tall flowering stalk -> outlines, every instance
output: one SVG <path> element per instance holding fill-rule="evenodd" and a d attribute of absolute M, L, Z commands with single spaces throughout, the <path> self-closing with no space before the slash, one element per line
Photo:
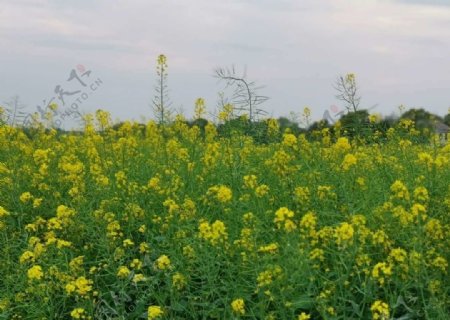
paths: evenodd
<path fill-rule="evenodd" d="M 156 93 L 153 100 L 153 109 L 155 116 L 160 124 L 168 122 L 172 113 L 172 109 L 170 107 L 171 104 L 169 100 L 168 92 L 167 79 L 168 75 L 167 70 L 168 68 L 166 55 L 160 54 L 157 59 L 157 65 L 156 69 L 157 77 L 157 83 L 155 87 Z"/>

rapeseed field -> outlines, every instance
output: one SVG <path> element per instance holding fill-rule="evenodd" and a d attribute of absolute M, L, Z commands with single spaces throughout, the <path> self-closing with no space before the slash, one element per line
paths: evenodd
<path fill-rule="evenodd" d="M 436 137 L 424 142 L 416 139 L 419 134 L 411 121 L 402 121 L 383 136 L 375 132 L 367 138 L 350 137 L 339 127 L 318 129 L 312 136 L 281 131 L 276 121 L 267 120 L 266 142 L 255 141 L 251 136 L 239 134 L 219 135 L 216 126 L 210 123 L 203 127 L 189 126 L 180 118 L 168 125 L 126 123 L 114 128 L 108 113 L 100 111 L 88 119 L 83 132 L 59 132 L 39 122 L 27 130 L 0 125 L 0 319 L 381 319 L 447 319 L 450 312 L 449 250 L 450 244 L 450 144 Z"/>

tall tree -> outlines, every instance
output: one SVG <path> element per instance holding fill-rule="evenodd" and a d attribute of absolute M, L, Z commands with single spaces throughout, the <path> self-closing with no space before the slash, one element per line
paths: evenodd
<path fill-rule="evenodd" d="M 254 81 L 249 81 L 245 71 L 241 76 L 237 73 L 234 66 L 230 68 L 224 68 L 220 67 L 215 70 L 215 76 L 220 80 L 226 83 L 226 87 L 233 87 L 233 95 L 229 102 L 232 104 L 235 110 L 246 112 L 251 123 L 254 122 L 257 116 L 263 114 L 267 114 L 267 112 L 262 109 L 256 107 L 269 99 L 267 96 L 260 95 L 258 92 L 262 87 L 256 85 Z"/>

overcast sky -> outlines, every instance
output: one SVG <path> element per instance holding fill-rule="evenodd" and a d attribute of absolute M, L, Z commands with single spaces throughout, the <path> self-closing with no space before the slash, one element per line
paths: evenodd
<path fill-rule="evenodd" d="M 333 105 L 343 107 L 336 99 L 332 84 L 338 75 L 351 72 L 356 74 L 361 91 L 363 108 L 378 105 L 372 110 L 387 115 L 397 111 L 397 106 L 422 107 L 444 116 L 450 106 L 450 0 L 196 0 L 192 1 L 110 0 L 0 0 L 0 101 L 5 102 L 16 93 L 30 112 L 52 98 L 61 105 L 55 92 L 57 84 L 68 93 L 79 91 L 88 95 L 77 104 L 81 112 L 89 112 L 100 108 L 110 111 L 115 118 L 139 120 L 144 115 L 147 119 L 153 114 L 150 108 L 155 80 L 156 57 L 161 53 L 167 56 L 169 68 L 168 82 L 174 107 L 182 107 L 187 116 L 192 116 L 195 98 L 204 97 L 209 111 L 215 110 L 218 92 L 223 88 L 212 76 L 215 67 L 235 64 L 239 70 L 246 67 L 248 78 L 266 87 L 260 92 L 271 98 L 263 107 L 274 116 L 287 115 L 291 111 L 300 112 L 306 105 L 312 109 L 314 117 L 318 118 Z M 63 96 L 66 109 L 74 103 L 77 94 Z M 80 78 L 67 81 L 73 68 Z M 97 80 L 94 91 L 89 86 Z M 80 76 L 87 69 L 92 73 Z"/>

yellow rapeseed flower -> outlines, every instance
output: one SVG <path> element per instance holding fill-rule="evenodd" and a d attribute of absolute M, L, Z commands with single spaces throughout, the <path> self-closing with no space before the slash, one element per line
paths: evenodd
<path fill-rule="evenodd" d="M 351 146 L 347 138 L 343 137 L 339 138 L 338 138 L 337 142 L 334 144 L 333 148 L 338 151 L 345 152 L 349 151 L 351 148 Z"/>
<path fill-rule="evenodd" d="M 70 314 L 73 319 L 83 319 L 85 314 L 85 310 L 82 308 L 77 308 L 73 310 L 72 310 Z"/>
<path fill-rule="evenodd" d="M 307 320 L 311 319 L 311 316 L 310 315 L 303 312 L 298 316 L 298 320 Z"/>
<path fill-rule="evenodd" d="M 0 207 L 0 218 L 1 218 L 5 217 L 9 215 L 9 212 L 1 206 Z"/>
<path fill-rule="evenodd" d="M 176 289 L 180 290 L 184 288 L 186 286 L 187 282 L 185 276 L 178 272 L 172 276 L 172 284 Z"/>
<path fill-rule="evenodd" d="M 342 163 L 342 169 L 345 171 L 349 170 L 349 168 L 357 164 L 357 159 L 355 155 L 348 153 L 350 154 L 346 154 Z"/>
<path fill-rule="evenodd" d="M 388 320 L 389 318 L 389 307 L 385 302 L 378 300 L 372 304 L 372 305 L 370 309 L 372 313 L 372 316 L 374 320 Z"/>
<path fill-rule="evenodd" d="M 19 261 L 22 264 L 28 262 L 33 262 L 35 260 L 35 256 L 33 252 L 29 251 L 26 251 L 20 256 Z"/>
<path fill-rule="evenodd" d="M 161 255 L 156 261 L 156 265 L 157 269 L 161 270 L 165 270 L 171 267 L 171 262 L 168 256 L 166 255 Z"/>
<path fill-rule="evenodd" d="M 292 147 L 296 146 L 297 142 L 297 137 L 293 134 L 289 133 L 285 133 L 283 136 L 283 145 L 287 146 L 288 147 Z"/>
<path fill-rule="evenodd" d="M 345 222 L 340 224 L 335 230 L 336 243 L 339 245 L 343 245 L 351 242 L 353 238 L 354 230 L 351 224 Z"/>
<path fill-rule="evenodd" d="M 217 198 L 219 201 L 220 202 L 224 203 L 229 202 L 232 198 L 232 193 L 231 189 L 225 186 L 222 185 L 218 187 L 217 194 Z"/>
<path fill-rule="evenodd" d="M 162 317 L 164 314 L 164 312 L 160 306 L 149 306 L 148 309 L 148 320 L 153 320 Z"/>
<path fill-rule="evenodd" d="M 141 282 L 146 280 L 147 279 L 143 274 L 139 273 L 137 274 L 135 274 L 132 280 L 135 283 Z"/>
<path fill-rule="evenodd" d="M 274 254 L 278 252 L 278 244 L 276 243 L 271 243 L 267 245 L 259 247 L 258 252 L 263 253 L 267 253 Z"/>
<path fill-rule="evenodd" d="M 120 278 L 126 278 L 130 275 L 131 271 L 125 266 L 120 266 L 118 270 L 117 275 Z"/>
<path fill-rule="evenodd" d="M 240 315 L 244 315 L 245 313 L 245 303 L 243 299 L 239 298 L 240 299 L 236 299 L 231 302 L 231 306 L 234 313 Z"/>
<path fill-rule="evenodd" d="M 385 283 L 385 279 L 390 276 L 392 275 L 392 267 L 388 264 L 384 262 L 381 262 L 376 264 L 372 270 L 372 277 L 378 281 L 381 286 Z"/>
<path fill-rule="evenodd" d="M 34 266 L 29 269 L 28 268 L 27 275 L 30 280 L 40 280 L 44 275 L 43 271 L 41 266 L 37 265 L 34 265 Z"/>
<path fill-rule="evenodd" d="M 31 200 L 32 198 L 32 196 L 30 192 L 25 192 L 20 195 L 19 200 L 24 203 L 25 203 Z"/>

